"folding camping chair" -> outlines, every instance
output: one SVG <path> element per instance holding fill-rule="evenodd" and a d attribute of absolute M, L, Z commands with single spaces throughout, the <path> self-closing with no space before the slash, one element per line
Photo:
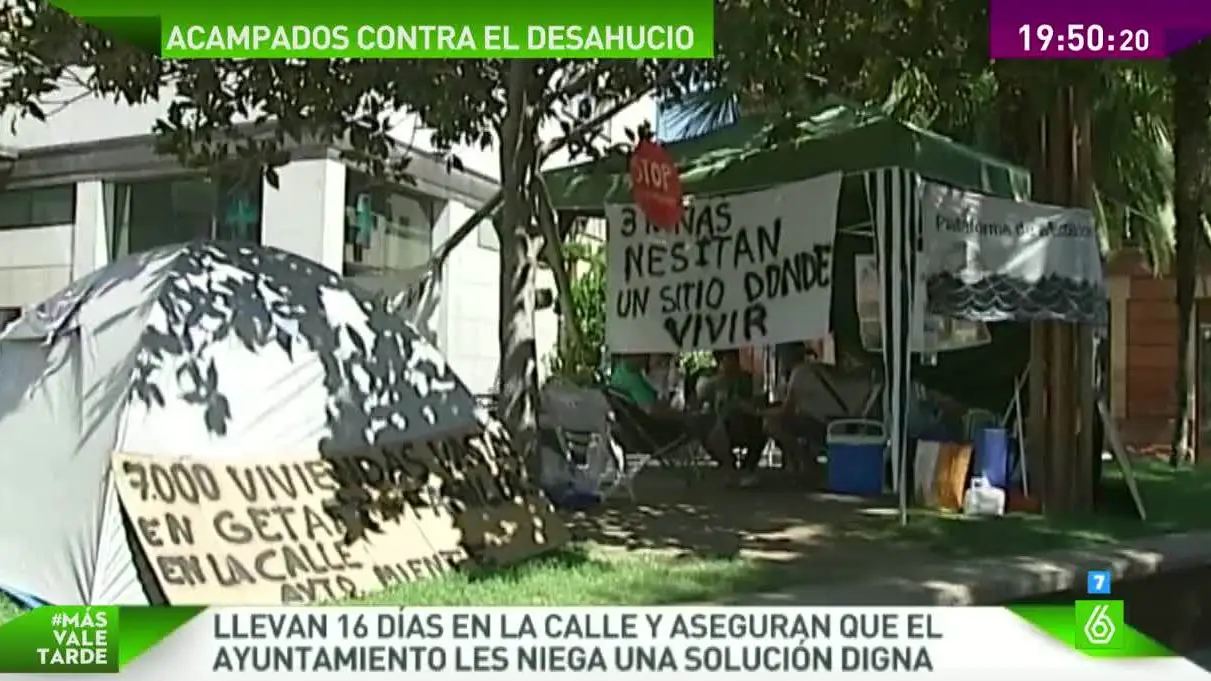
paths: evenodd
<path fill-rule="evenodd" d="M 868 393 L 871 389 L 866 382 L 856 383 L 850 375 L 829 366 L 815 363 L 808 365 L 808 369 L 815 378 L 822 391 L 813 391 L 799 407 L 821 422 L 825 427 L 834 420 L 841 419 L 866 418 L 865 407 L 859 408 L 859 403 L 870 399 Z M 806 437 L 799 437 L 799 443 L 810 459 L 805 462 L 789 462 L 784 459 L 782 463 L 784 468 L 788 462 L 797 465 L 813 465 L 822 461 L 826 455 L 824 434 L 822 431 L 820 441 L 813 441 Z"/>
<path fill-rule="evenodd" d="M 573 454 L 573 462 L 579 465 L 581 475 L 595 487 L 595 492 L 603 499 L 611 498 L 620 490 L 625 491 L 632 502 L 636 500 L 633 482 L 638 473 L 648 462 L 651 456 L 643 455 L 629 457 L 624 453 L 620 455 L 615 452 L 611 442 L 595 432 L 577 431 L 558 427 L 553 430 L 563 449 Z"/>
<path fill-rule="evenodd" d="M 600 392 L 568 385 L 550 384 L 543 390 L 539 420 L 540 428 L 548 450 L 544 465 L 553 475 L 564 475 L 603 499 L 608 498 L 622 488 L 634 501 L 633 478 L 637 470 L 630 470 L 624 457 L 617 449 L 611 437 L 610 404 Z"/>
<path fill-rule="evenodd" d="M 700 452 L 699 442 L 686 430 L 670 433 L 659 427 L 650 416 L 626 396 L 614 390 L 607 388 L 603 391 L 613 411 L 612 433 L 623 449 L 626 473 L 631 481 L 645 467 L 655 460 L 664 467 L 681 470 L 687 473 L 687 478 L 699 474 Z"/>

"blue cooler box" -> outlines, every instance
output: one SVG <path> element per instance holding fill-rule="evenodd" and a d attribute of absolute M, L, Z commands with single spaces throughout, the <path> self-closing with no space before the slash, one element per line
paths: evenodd
<path fill-rule="evenodd" d="M 887 439 L 882 422 L 862 419 L 840 419 L 829 423 L 827 434 L 827 484 L 830 491 L 841 494 L 869 497 L 880 496 L 884 491 L 884 476 Z"/>

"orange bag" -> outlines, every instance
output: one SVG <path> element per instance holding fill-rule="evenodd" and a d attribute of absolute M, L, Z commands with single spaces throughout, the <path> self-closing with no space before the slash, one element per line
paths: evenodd
<path fill-rule="evenodd" d="M 935 507 L 939 509 L 957 511 L 962 509 L 967 478 L 972 456 L 972 444 L 940 443 L 934 474 L 933 491 L 932 497 Z"/>

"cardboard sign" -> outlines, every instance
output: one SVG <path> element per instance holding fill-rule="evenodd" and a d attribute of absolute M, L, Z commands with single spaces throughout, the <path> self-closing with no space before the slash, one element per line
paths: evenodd
<path fill-rule="evenodd" d="M 823 337 L 829 334 L 833 276 L 833 247 L 842 174 L 837 173 L 754 192 L 710 197 L 695 197 L 674 232 L 664 232 L 646 220 L 640 210 L 631 205 L 606 205 L 608 236 L 607 346 L 614 352 L 661 353 L 774 345 Z"/>
<path fill-rule="evenodd" d="M 568 540 L 567 528 L 543 497 L 533 492 L 515 467 L 501 465 L 488 445 L 479 437 L 450 443 L 374 449 L 336 457 L 307 456 L 270 459 L 206 460 L 115 454 L 112 468 L 119 495 L 139 542 L 168 602 L 176 604 L 247 605 L 302 604 L 357 597 L 397 584 L 441 576 L 469 562 L 507 564 L 558 547 Z"/>
<path fill-rule="evenodd" d="M 478 564 L 488 566 L 511 565 L 571 541 L 569 530 L 545 496 L 529 482 L 522 459 L 512 454 L 502 429 L 490 427 L 483 436 L 467 440 L 463 456 L 472 460 L 465 464 L 468 477 L 477 481 L 474 486 L 482 491 L 484 503 L 458 515 L 457 524 L 461 533 L 463 545 Z"/>

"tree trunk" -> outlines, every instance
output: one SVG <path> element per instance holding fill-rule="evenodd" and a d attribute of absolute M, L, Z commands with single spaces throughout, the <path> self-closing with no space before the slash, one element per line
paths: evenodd
<path fill-rule="evenodd" d="M 1085 381 L 1092 385 L 1091 340 L 1088 332 L 1069 323 L 1035 321 L 1031 324 L 1028 411 L 1026 423 L 1026 451 L 1031 495 L 1039 499 L 1048 513 L 1088 510 L 1092 503 L 1092 422 L 1095 412 L 1091 391 L 1083 390 Z M 998 95 L 1002 153 L 1032 171 L 1032 199 L 1059 205 L 1088 206 L 1091 202 L 1091 176 L 1088 160 L 1088 103 L 1083 93 L 1082 72 L 1039 72 L 1037 65 L 998 61 L 996 68 L 1001 90 Z"/>
<path fill-rule="evenodd" d="M 537 358 L 534 331 L 535 292 L 534 287 L 535 252 L 531 201 L 529 196 L 531 175 L 535 170 L 537 135 L 534 104 L 529 98 L 535 73 L 531 60 L 510 61 L 506 89 L 506 109 L 501 126 L 501 175 L 503 203 L 497 225 L 500 247 L 499 314 L 498 322 L 500 363 L 498 393 L 499 415 L 520 451 L 528 455 L 536 439 Z"/>
<path fill-rule="evenodd" d="M 1033 198 L 1044 192 L 1043 181 L 1048 165 L 1045 160 L 1044 120 L 1046 107 L 1037 90 L 1041 87 L 1035 74 L 1030 73 L 1028 64 L 1009 61 L 997 61 L 995 67 L 1000 87 L 997 99 L 999 126 L 999 148 L 1002 155 L 1031 171 Z M 1048 486 L 1053 481 L 1048 469 L 1048 410 L 1049 326 L 1042 322 L 1030 323 L 1030 356 L 1026 391 L 1023 397 L 1026 401 L 1025 452 L 1031 495 L 1041 500 L 1048 496 Z"/>
<path fill-rule="evenodd" d="M 1193 375 L 1193 335 L 1195 292 L 1198 264 L 1198 251 L 1202 246 L 1202 222 L 1209 181 L 1208 168 L 1211 156 L 1211 40 L 1204 41 L 1173 56 L 1170 65 L 1174 78 L 1174 95 L 1173 99 L 1175 130 L 1174 146 L 1175 166 L 1175 261 L 1176 301 L 1178 308 L 1178 346 L 1176 386 L 1177 408 L 1170 459 L 1172 465 L 1193 461 L 1191 438 Z"/>

